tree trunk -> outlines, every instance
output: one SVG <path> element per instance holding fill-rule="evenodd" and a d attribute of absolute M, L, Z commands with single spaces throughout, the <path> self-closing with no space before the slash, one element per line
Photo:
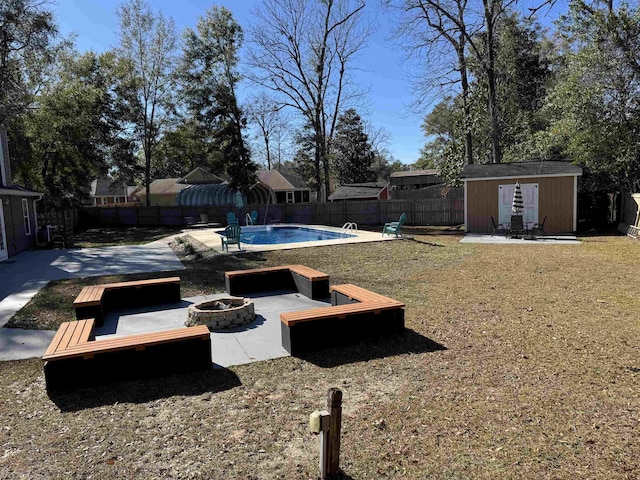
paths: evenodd
<path fill-rule="evenodd" d="M 473 165 L 472 137 L 470 115 L 470 106 L 468 101 L 469 95 L 469 89 L 467 71 L 465 52 L 465 44 L 463 35 L 460 35 L 460 41 L 458 51 L 458 58 L 461 80 L 462 91 L 463 113 L 464 134 L 465 148 L 465 157 L 468 165 Z"/>
<path fill-rule="evenodd" d="M 266 150 L 267 164 L 268 170 L 271 170 L 271 159 L 269 147 L 269 140 L 268 135 L 265 135 L 264 139 L 265 141 Z"/>
<path fill-rule="evenodd" d="M 501 163 L 500 134 L 499 115 L 498 111 L 495 72 L 495 55 L 494 34 L 495 21 L 493 0 L 483 0 L 485 16 L 485 22 L 487 26 L 486 38 L 487 56 L 487 62 L 486 69 L 488 85 L 488 106 L 490 119 L 491 135 L 490 133 L 492 163 Z"/>

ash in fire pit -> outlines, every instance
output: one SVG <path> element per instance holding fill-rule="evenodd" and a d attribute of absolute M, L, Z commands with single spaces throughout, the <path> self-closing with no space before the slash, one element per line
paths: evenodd
<path fill-rule="evenodd" d="M 204 324 L 211 330 L 230 328 L 241 326 L 252 322 L 255 318 L 255 311 L 253 301 L 247 298 L 237 297 L 229 297 L 216 300 L 203 302 L 192 305 L 188 307 L 188 318 L 184 325 L 189 326 Z"/>

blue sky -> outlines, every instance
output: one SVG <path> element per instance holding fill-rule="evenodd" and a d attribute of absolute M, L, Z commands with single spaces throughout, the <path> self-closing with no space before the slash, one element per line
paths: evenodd
<path fill-rule="evenodd" d="M 364 106 L 357 108 L 362 116 L 370 121 L 375 128 L 383 127 L 390 136 L 387 146 L 394 158 L 408 164 L 415 162 L 425 141 L 420 126 L 427 110 L 417 112 L 410 107 L 414 98 L 407 72 L 409 68 L 403 62 L 404 54 L 389 39 L 393 26 L 388 13 L 380 9 L 376 0 L 367 3 L 368 15 L 376 28 L 359 60 L 358 69 L 353 75 L 354 81 L 369 94 Z M 101 52 L 115 46 L 118 24 L 115 12 L 120 0 L 59 0 L 54 8 L 57 14 L 57 21 L 64 36 L 75 32 L 77 48 L 81 51 L 92 49 Z M 260 0 L 219 0 L 215 3 L 208 0 L 150 0 L 153 9 L 173 18 L 179 31 L 187 27 L 195 27 L 198 19 L 214 3 L 224 6 L 231 11 L 246 31 L 254 21 L 251 10 Z M 538 3 L 538 0 L 523 0 L 521 7 L 525 9 Z M 557 6 L 564 6 L 564 2 L 560 0 Z"/>
<path fill-rule="evenodd" d="M 383 127 L 391 135 L 387 147 L 394 157 L 404 163 L 413 163 L 418 159 L 420 150 L 425 140 L 420 128 L 423 115 L 410 112 L 410 104 L 413 98 L 407 76 L 402 73 L 402 53 L 387 40 L 392 26 L 385 21 L 384 13 L 377 8 L 368 6 L 370 15 L 377 27 L 360 59 L 358 71 L 354 72 L 354 80 L 369 93 L 364 106 L 358 109 L 362 116 L 368 119 L 376 128 Z M 115 9 L 122 2 L 114 0 L 58 0 L 58 4 L 54 6 L 61 31 L 65 36 L 73 32 L 77 35 L 76 44 L 79 51 L 92 50 L 100 52 L 115 46 L 118 26 Z M 198 18 L 214 3 L 208 0 L 151 0 L 152 8 L 174 19 L 179 31 L 196 25 Z M 257 0 L 222 0 L 215 3 L 229 9 L 240 24 L 245 28 L 254 21 L 250 12 Z"/>

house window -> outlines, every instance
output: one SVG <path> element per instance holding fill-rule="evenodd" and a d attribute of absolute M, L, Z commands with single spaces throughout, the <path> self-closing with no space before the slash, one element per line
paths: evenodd
<path fill-rule="evenodd" d="M 29 214 L 28 200 L 26 198 L 22 198 L 22 205 L 24 224 L 25 235 L 31 235 L 31 230 Z"/>
<path fill-rule="evenodd" d="M 287 191 L 286 194 L 286 203 L 295 203 L 294 200 L 294 192 L 292 191 Z"/>

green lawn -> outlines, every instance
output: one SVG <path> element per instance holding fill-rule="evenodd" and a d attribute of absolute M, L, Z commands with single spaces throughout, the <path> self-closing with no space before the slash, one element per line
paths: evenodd
<path fill-rule="evenodd" d="M 317 477 L 318 438 L 307 432 L 308 416 L 313 410 L 323 408 L 328 387 L 342 388 L 344 401 L 341 465 L 347 478 L 358 479 L 635 478 L 640 470 L 640 319 L 640 297 L 637 293 L 640 243 L 626 237 L 590 237 L 580 245 L 460 245 L 454 235 L 423 235 L 415 229 L 415 242 L 410 240 L 283 251 L 234 257 L 196 254 L 184 259 L 183 297 L 222 289 L 224 270 L 291 263 L 302 263 L 329 273 L 334 283 L 350 282 L 406 302 L 407 335 L 326 351 L 301 359 L 287 358 L 179 377 L 98 387 L 50 398 L 46 395 L 40 360 L 0 363 L 2 416 L 0 478 L 101 478 L 306 479 Z M 75 280 L 53 284 L 39 294 L 53 300 L 28 307 L 31 327 L 45 324 L 44 317 L 62 319 L 63 299 L 72 299 L 87 281 Z"/>

